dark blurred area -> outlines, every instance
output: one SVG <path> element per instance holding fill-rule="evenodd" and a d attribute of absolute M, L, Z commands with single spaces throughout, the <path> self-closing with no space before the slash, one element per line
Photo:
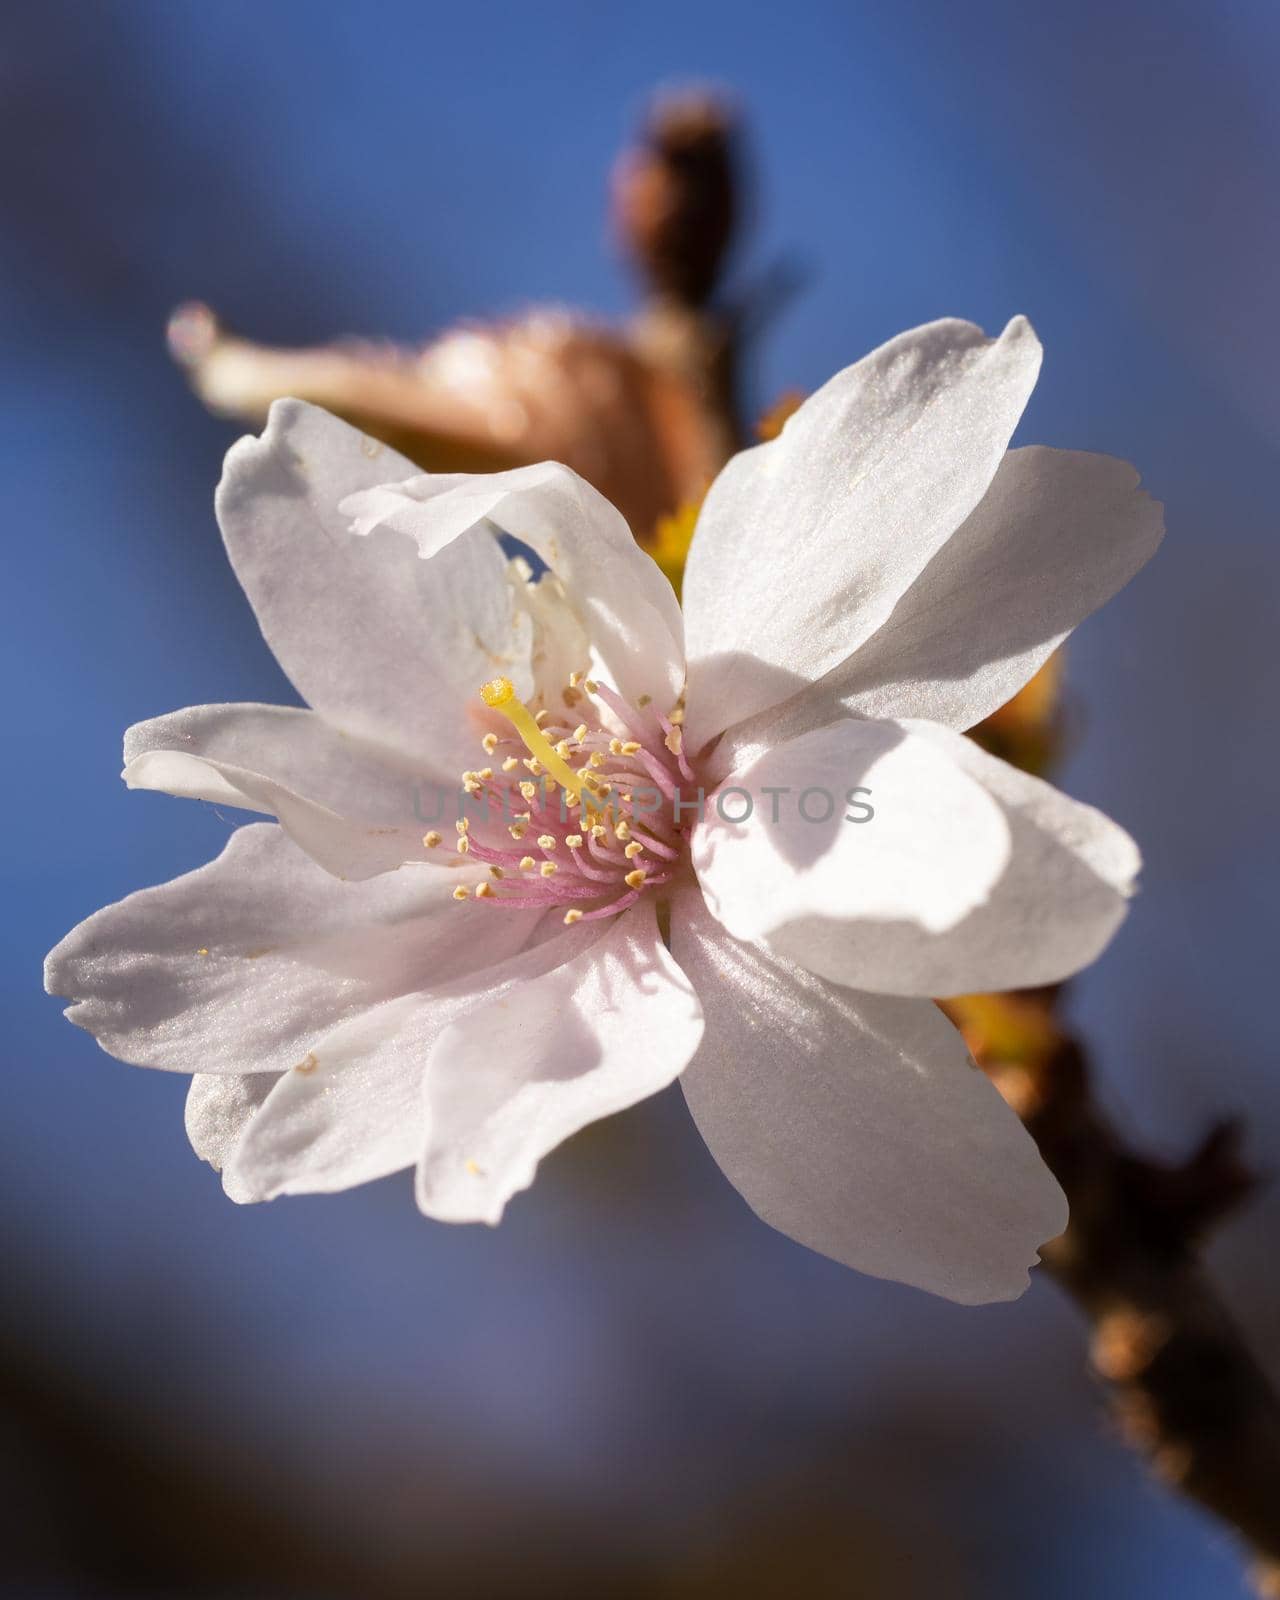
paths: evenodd
<path fill-rule="evenodd" d="M 399 1178 L 345 1195 L 236 1209 L 185 1144 L 181 1081 L 115 1064 L 64 1022 L 38 985 L 42 953 L 95 907 L 207 860 L 238 819 L 117 783 L 123 727 L 174 707 L 218 700 L 291 701 L 221 553 L 211 495 L 235 425 L 206 414 L 164 348 L 168 313 L 194 297 L 258 342 L 305 348 L 347 333 L 412 345 L 454 323 L 563 304 L 621 321 L 636 303 L 604 225 L 611 164 L 656 84 L 709 77 L 731 86 L 748 121 L 754 194 L 727 286 L 744 291 L 777 260 L 799 261 L 806 285 L 753 344 L 745 391 L 752 416 L 911 324 L 953 313 L 996 327 L 1023 309 L 1046 344 L 1045 372 L 1019 437 L 1132 458 L 1167 508 L 1170 537 L 1149 573 L 1081 633 L 1069 656 L 1073 756 L 1058 781 L 1115 814 L 1145 846 L 1145 889 L 1121 938 L 1072 995 L 1106 1103 L 1149 1149 L 1184 1149 L 1219 1112 L 1242 1113 L 1255 1166 L 1280 1165 L 1280 1079 L 1272 985 L 1277 925 L 1277 342 L 1270 284 L 1278 248 L 1280 18 L 1272 6 L 1129 3 L 1063 8 L 799 5 L 747 24 L 739 6 L 423 8 L 59 1 L 10 8 L 0 26 L 0 255 L 7 549 L 3 641 L 9 747 L 3 937 L 9 1092 L 0 1143 L 0 1589 L 16 1596 L 777 1596 L 1216 1600 L 1245 1593 L 1238 1558 L 1220 1529 L 1163 1493 L 1103 1425 L 1074 1312 L 1046 1281 L 1015 1305 L 967 1311 L 846 1272 L 764 1229 L 717 1174 L 674 1093 L 587 1133 L 553 1159 L 497 1232 L 427 1224 Z M 1216 1241 L 1210 1261 L 1255 1350 L 1280 1373 L 1275 1191 L 1271 1188 Z"/>

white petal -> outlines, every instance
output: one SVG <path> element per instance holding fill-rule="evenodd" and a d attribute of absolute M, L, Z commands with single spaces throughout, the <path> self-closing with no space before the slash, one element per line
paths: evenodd
<path fill-rule="evenodd" d="M 488 531 L 456 541 L 435 560 L 423 562 L 413 541 L 386 528 L 360 538 L 338 505 L 351 494 L 414 471 L 410 463 L 319 409 L 284 399 L 274 404 L 263 437 L 241 439 L 229 452 L 217 496 L 218 515 L 233 566 L 254 607 L 266 640 L 304 699 L 333 725 L 401 751 L 429 771 L 451 775 L 475 764 L 477 687 L 498 671 L 527 686 L 531 632 L 527 614 L 516 603 L 506 579 L 506 556 Z"/>
<path fill-rule="evenodd" d="M 228 1187 L 253 1200 L 266 1200 L 285 1194 L 337 1192 L 412 1166 L 423 1144 L 425 1121 L 421 1104 L 426 1045 L 451 1012 L 450 1003 L 414 993 L 358 1014 L 317 1038 L 303 1065 L 280 1077 L 230 1155 L 226 1177 Z"/>
<path fill-rule="evenodd" d="M 775 951 L 838 983 L 884 993 L 935 996 L 1034 986 L 1061 980 L 1098 957 L 1125 916 L 1141 858 L 1130 836 L 1101 813 L 983 752 L 972 740 L 935 724 L 909 720 L 897 723 L 843 722 L 780 747 L 732 782 L 757 791 L 769 781 L 831 785 L 866 760 L 867 738 L 878 739 L 887 753 L 853 781 L 869 786 L 875 818 L 863 824 L 841 824 L 825 850 L 823 829 L 784 820 L 778 829 L 762 823 L 759 805 L 750 825 L 733 830 L 711 819 L 695 837 L 695 855 L 712 907 L 731 932 L 765 939 Z M 989 826 L 993 812 L 1003 847 Z"/>
<path fill-rule="evenodd" d="M 1025 318 L 1015 318 L 995 342 L 969 323 L 943 320 L 901 335 L 827 382 L 789 421 L 778 439 L 736 456 L 713 483 L 698 522 L 684 583 L 689 678 L 688 735 L 694 749 L 731 724 L 778 703 L 841 663 L 880 627 L 946 539 L 960 526 L 988 489 L 1038 374 L 1041 348 Z"/>
<path fill-rule="evenodd" d="M 279 1075 L 270 1073 L 236 1075 L 195 1073 L 191 1078 L 185 1109 L 186 1130 L 195 1154 L 219 1172 L 224 1170 L 247 1126 L 280 1079 Z M 253 1197 L 233 1180 L 226 1188 L 229 1197 L 242 1203 Z"/>
<path fill-rule="evenodd" d="M 303 1067 L 281 1076 L 237 1145 L 227 1167 L 227 1182 L 240 1194 L 259 1201 L 280 1195 L 339 1191 L 414 1165 L 427 1143 L 429 1123 L 424 1091 L 433 1047 L 453 1022 L 515 983 L 543 975 L 599 937 L 598 927 L 570 933 L 556 920 L 541 918 L 538 933 L 547 935 L 521 950 L 520 915 L 481 907 L 490 925 L 489 962 L 422 993 L 404 994 L 346 1020 L 314 1039 Z"/>
<path fill-rule="evenodd" d="M 455 815 L 457 784 L 415 770 L 406 758 L 330 727 L 317 713 L 297 708 L 230 704 L 188 708 L 135 725 L 126 732 L 124 780 L 129 786 L 261 811 L 277 817 L 297 843 L 330 872 L 350 879 L 368 877 L 423 858 L 422 833 L 440 805 Z"/>
<path fill-rule="evenodd" d="M 983 500 L 904 594 L 883 626 L 851 657 L 793 700 L 731 731 L 715 755 L 720 771 L 763 739 L 773 743 L 826 723 L 844 711 L 869 717 L 922 717 L 960 729 L 973 726 L 1013 696 L 1079 622 L 1113 596 L 1151 558 L 1163 535 L 1162 506 L 1138 488 L 1138 473 L 1126 463 L 1106 456 L 1033 447 L 1008 452 Z"/>
<path fill-rule="evenodd" d="M 696 1049 L 702 1030 L 701 1015 L 691 987 L 661 942 L 651 898 L 646 896 L 576 958 L 537 978 L 514 982 L 493 993 L 441 1035 L 432 1053 L 427 1080 L 430 1137 L 418 1171 L 418 1202 L 424 1213 L 443 1220 L 497 1222 L 509 1197 L 531 1184 L 538 1161 L 575 1131 L 659 1091 L 677 1076 Z"/>
<path fill-rule="evenodd" d="M 399 995 L 453 980 L 524 944 L 537 924 L 536 915 L 452 902 L 446 875 L 409 867 L 359 884 L 344 884 L 320 869 L 273 824 L 253 824 L 234 832 L 220 858 L 167 884 L 137 892 L 80 923 L 47 958 L 46 988 L 72 1000 L 67 1017 L 93 1034 L 108 1053 L 135 1064 L 193 1073 L 265 1073 L 286 1071 L 306 1059 L 314 1041 L 340 1020 Z"/>
<path fill-rule="evenodd" d="M 1039 1245 L 1064 1231 L 1066 1200 L 1020 1123 L 969 1057 L 956 1031 L 931 1002 L 857 993 L 834 985 L 727 936 L 690 890 L 672 908 L 672 952 L 695 986 L 706 1018 L 704 1042 L 681 1080 L 692 1114 L 716 1161 L 759 1216 L 789 1236 L 859 1271 L 897 1280 L 969 1305 L 1018 1297 Z"/>
<path fill-rule="evenodd" d="M 962 924 L 989 895 L 1009 861 L 1009 831 L 998 805 L 948 752 L 894 723 L 847 719 L 780 746 L 728 780 L 707 803 L 705 818 L 694 831 L 691 854 L 710 906 L 727 929 L 740 939 L 760 939 L 838 981 L 893 992 L 934 994 L 931 954 L 939 935 Z"/>
<path fill-rule="evenodd" d="M 1099 809 L 1071 799 L 1053 786 L 1002 761 L 956 731 L 923 721 L 904 721 L 902 727 L 945 752 L 987 791 L 1001 807 L 1010 835 L 1010 860 L 988 901 L 944 936 L 945 958 L 937 961 L 934 969 L 944 983 L 930 991 L 939 995 L 1030 987 L 1062 981 L 1098 958 L 1125 918 L 1141 865 L 1141 853 L 1131 836 Z"/>
<path fill-rule="evenodd" d="M 398 486 L 351 497 L 343 506 L 357 530 L 389 530 L 413 536 L 423 556 L 436 561 L 462 534 L 487 520 L 531 548 L 558 578 L 594 649 L 592 667 L 628 700 L 647 694 L 672 705 L 683 683 L 683 639 L 680 609 L 667 578 L 637 545 L 617 509 L 568 468 L 549 462 L 492 475 L 421 475 Z"/>

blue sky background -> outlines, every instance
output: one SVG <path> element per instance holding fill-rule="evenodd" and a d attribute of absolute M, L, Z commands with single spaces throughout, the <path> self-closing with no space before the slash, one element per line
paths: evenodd
<path fill-rule="evenodd" d="M 1145 846 L 1145 890 L 1113 950 L 1080 982 L 1075 1002 L 1113 1106 L 1148 1145 L 1174 1152 L 1224 1109 L 1248 1112 L 1256 1160 L 1280 1164 L 1276 957 L 1278 340 L 1271 284 L 1280 250 L 1280 11 L 1257 3 L 786 5 L 528 5 L 56 3 L 11 13 L 0 41 L 0 296 L 6 549 L 2 650 L 8 758 L 3 938 L 8 1090 L 0 1136 L 3 1331 L 163 1424 L 265 1498 L 284 1497 L 388 1550 L 430 1532 L 441 1550 L 475 1558 L 538 1527 L 547 1559 L 600 1548 L 608 1561 L 681 1563 L 759 1535 L 762 1505 L 788 1530 L 854 1528 L 910 1596 L 942 1568 L 956 1594 L 1209 1599 L 1244 1592 L 1222 1534 L 1155 1491 L 1100 1426 L 1074 1314 L 1046 1282 L 1015 1306 L 968 1312 L 844 1272 L 758 1225 L 716 1172 L 672 1095 L 557 1155 L 497 1233 L 422 1222 L 401 1179 L 341 1197 L 235 1209 L 185 1145 L 181 1082 L 112 1063 L 39 990 L 42 953 L 93 908 L 216 854 L 231 822 L 207 807 L 124 791 L 116 776 L 124 726 L 188 702 L 292 699 L 224 562 L 211 507 L 221 456 L 237 430 L 204 415 L 164 353 L 165 315 L 182 298 L 204 298 L 250 336 L 299 344 L 350 331 L 413 340 L 453 320 L 552 300 L 621 315 L 631 292 L 605 237 L 603 196 L 611 157 L 655 84 L 708 76 L 735 89 L 749 118 L 759 203 L 738 271 L 797 256 L 810 282 L 761 347 L 751 383 L 761 407 L 789 385 L 809 388 L 899 329 L 948 313 L 995 327 L 1024 310 L 1046 344 L 1045 371 L 1018 438 L 1127 456 L 1167 505 L 1169 541 L 1148 574 L 1081 633 L 1070 660 L 1079 736 L 1062 784 L 1113 812 Z M 1280 1304 L 1270 1244 L 1280 1211 L 1270 1197 L 1223 1233 L 1213 1260 L 1260 1354 L 1280 1357 Z"/>

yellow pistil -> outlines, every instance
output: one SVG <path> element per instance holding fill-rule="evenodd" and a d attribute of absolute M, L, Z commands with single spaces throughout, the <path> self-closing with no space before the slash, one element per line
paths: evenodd
<path fill-rule="evenodd" d="M 527 707 L 515 697 L 513 685 L 506 677 L 497 677 L 482 686 L 480 694 L 486 706 L 499 712 L 511 722 L 531 755 L 561 785 L 573 803 L 579 800 L 581 783 L 578 776 L 552 745 Z"/>

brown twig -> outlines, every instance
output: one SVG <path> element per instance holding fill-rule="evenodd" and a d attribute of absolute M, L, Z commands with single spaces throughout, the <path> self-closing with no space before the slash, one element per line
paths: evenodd
<path fill-rule="evenodd" d="M 1240 1158 L 1240 1125 L 1223 1121 L 1178 1165 L 1133 1154 L 1093 1096 L 1085 1054 L 1054 1018 L 1055 993 L 1044 991 L 944 1005 L 968 1036 L 974 1053 L 1028 1128 L 1071 1203 L 1069 1229 L 1041 1252 L 1045 1268 L 1084 1313 L 1091 1328 L 1090 1365 L 1109 1390 L 1112 1413 L 1122 1437 L 1148 1460 L 1156 1476 L 1234 1528 L 1252 1554 L 1254 1585 L 1261 1596 L 1280 1597 L 1280 1402 L 1202 1266 L 1199 1253 L 1210 1229 L 1238 1208 L 1255 1190 L 1255 1180 Z M 979 1006 L 1002 1008 L 997 1030 L 979 1021 Z"/>

